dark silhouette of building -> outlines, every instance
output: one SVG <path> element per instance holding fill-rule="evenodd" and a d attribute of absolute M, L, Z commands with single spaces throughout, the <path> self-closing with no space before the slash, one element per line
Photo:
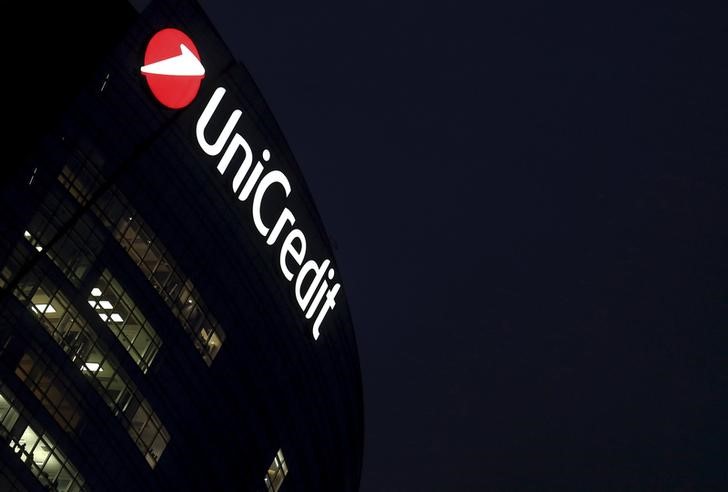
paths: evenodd
<path fill-rule="evenodd" d="M 4 167 L 0 202 L 0 490 L 31 491 L 227 490 L 234 491 L 353 491 L 359 488 L 363 442 L 362 387 L 356 343 L 344 289 L 326 232 L 289 147 L 249 73 L 230 53 L 198 4 L 188 0 L 158 0 L 138 14 L 123 2 L 109 2 L 90 27 L 65 3 L 37 34 L 38 45 L 54 46 L 54 39 L 68 31 L 63 53 L 15 53 L 25 64 L 30 83 L 17 93 L 27 102 L 25 120 L 32 123 L 17 130 L 23 158 Z M 166 27 L 184 32 L 194 44 L 205 72 L 196 96 L 185 109 L 169 109 L 160 103 L 142 69 L 149 40 Z M 28 8 L 16 18 L 30 19 L 37 15 Z"/>

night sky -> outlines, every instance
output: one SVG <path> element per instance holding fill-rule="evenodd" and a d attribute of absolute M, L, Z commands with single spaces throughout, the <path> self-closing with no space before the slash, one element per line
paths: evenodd
<path fill-rule="evenodd" d="M 253 74 L 298 159 L 334 244 L 357 333 L 363 378 L 366 421 L 362 491 L 683 491 L 728 490 L 728 13 L 725 6 L 657 3 L 653 6 L 525 1 L 462 5 L 452 2 L 238 2 L 204 0 L 202 4 L 235 54 Z"/>

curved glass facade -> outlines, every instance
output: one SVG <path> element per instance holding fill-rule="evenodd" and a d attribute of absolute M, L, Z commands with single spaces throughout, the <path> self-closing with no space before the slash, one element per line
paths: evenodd
<path fill-rule="evenodd" d="M 246 69 L 235 61 L 195 1 L 155 1 L 133 21 L 111 51 L 95 62 L 94 74 L 16 170 L 3 183 L 0 204 L 3 210 L 0 246 L 0 441 L 0 486 L 3 490 L 112 491 L 145 490 L 358 491 L 363 445 L 362 389 L 355 338 L 344 291 L 327 236 L 299 169 L 272 115 Z M 188 107 L 174 112 L 157 103 L 140 71 L 147 42 L 160 28 L 178 28 L 193 40 L 205 70 L 198 95 Z"/>

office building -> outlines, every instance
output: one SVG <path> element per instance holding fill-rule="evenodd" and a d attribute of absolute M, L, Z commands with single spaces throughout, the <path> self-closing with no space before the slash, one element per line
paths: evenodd
<path fill-rule="evenodd" d="M 24 491 L 274 491 L 358 491 L 363 447 L 363 402 L 357 347 L 342 279 L 330 242 L 300 170 L 274 118 L 246 68 L 236 61 L 198 4 L 189 0 L 155 0 L 140 13 L 120 1 L 96 12 L 99 25 L 88 26 L 64 6 L 56 7 L 58 24 L 37 35 L 54 37 L 66 30 L 75 36 L 67 51 L 44 67 L 27 61 L 28 86 L 18 96 L 28 101 L 26 123 L 18 131 L 23 158 L 4 167 L 0 192 L 0 489 Z"/>

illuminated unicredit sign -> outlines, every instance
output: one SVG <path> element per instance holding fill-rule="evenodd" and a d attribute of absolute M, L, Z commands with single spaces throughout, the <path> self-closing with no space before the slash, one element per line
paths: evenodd
<path fill-rule="evenodd" d="M 294 193 L 289 180 L 282 171 L 266 165 L 271 159 L 271 152 L 264 148 L 255 153 L 245 136 L 235 131 L 242 114 L 242 109 L 236 109 L 229 114 L 221 132 L 217 136 L 210 135 L 206 128 L 213 118 L 224 118 L 225 115 L 216 114 L 226 91 L 225 87 L 217 87 L 196 122 L 196 137 L 201 150 L 210 157 L 218 157 L 217 170 L 222 175 L 235 173 L 232 182 L 232 191 L 242 203 L 251 200 L 251 213 L 254 226 L 267 246 L 278 249 L 280 273 L 293 287 L 298 305 L 305 319 L 313 320 L 312 333 L 314 339 L 318 339 L 321 325 L 327 315 L 336 305 L 335 299 L 341 287 L 340 283 L 334 281 L 335 273 L 330 258 L 317 259 L 307 257 L 307 237 L 304 231 L 296 227 L 296 213 L 285 205 L 274 222 L 264 223 L 261 209 L 264 197 L 270 193 L 282 194 L 284 199 Z M 194 44 L 183 34 L 189 42 L 189 47 L 183 41 L 177 49 L 165 51 L 172 56 L 148 64 L 145 56 L 145 66 L 140 69 L 147 77 L 151 88 L 150 73 L 161 72 L 163 77 L 197 77 L 198 84 L 191 99 L 183 105 L 188 105 L 196 95 L 204 70 Z M 152 89 L 161 103 L 171 107 Z M 180 43 L 179 38 L 175 38 L 171 45 Z M 181 90 L 189 90 L 184 84 L 180 84 Z M 172 94 L 165 96 L 172 100 L 176 100 Z M 294 272 L 289 266 L 293 264 L 297 265 Z M 261 157 L 252 164 L 257 153 Z M 168 72 L 183 72 L 175 75 Z M 159 33 L 173 30 L 165 29 Z M 159 34 L 152 38 L 151 44 Z M 185 100 L 188 95 L 178 100 Z"/>
<path fill-rule="evenodd" d="M 243 157 L 237 166 L 232 183 L 232 191 L 242 203 L 252 197 L 252 218 L 256 228 L 269 247 L 279 246 L 279 268 L 286 280 L 295 284 L 295 293 L 298 304 L 306 319 L 314 319 L 312 332 L 314 339 L 318 339 L 321 325 L 328 311 L 336 306 L 335 298 L 341 287 L 337 282 L 330 289 L 328 281 L 332 281 L 335 274 L 330 259 L 317 260 L 306 258 L 307 242 L 305 233 L 294 226 L 296 222 L 295 213 L 285 206 L 273 224 L 264 224 L 261 214 L 261 204 L 266 193 L 283 193 L 286 198 L 293 192 L 290 183 L 283 171 L 266 168 L 262 162 L 270 162 L 271 155 L 269 149 L 262 149 L 261 159 L 253 165 L 253 151 L 243 135 L 233 132 L 242 114 L 241 109 L 236 109 L 229 116 L 220 134 L 210 144 L 206 135 L 206 128 L 227 91 L 224 87 L 217 87 L 198 120 L 196 127 L 197 140 L 202 150 L 211 157 L 222 155 L 216 168 L 222 176 L 226 173 L 234 158 L 242 150 Z M 288 268 L 289 256 L 301 268 L 295 273 Z"/>

